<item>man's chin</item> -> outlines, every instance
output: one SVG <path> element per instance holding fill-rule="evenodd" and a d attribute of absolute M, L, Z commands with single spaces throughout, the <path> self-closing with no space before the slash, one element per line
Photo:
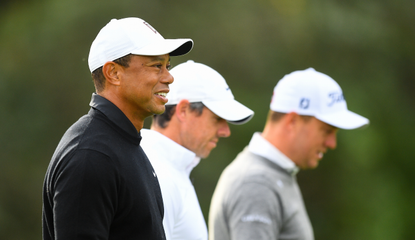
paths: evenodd
<path fill-rule="evenodd" d="M 319 164 L 319 161 L 318 160 L 313 162 L 309 162 L 305 165 L 301 166 L 298 167 L 302 170 L 309 170 L 317 168 Z"/>
<path fill-rule="evenodd" d="M 153 110 L 153 115 L 159 115 L 164 113 L 165 111 L 165 105 L 162 105 L 157 108 L 158 109 Z"/>
<path fill-rule="evenodd" d="M 318 167 L 319 163 L 319 161 L 317 161 L 313 163 L 308 166 L 308 169 L 314 169 Z"/>
<path fill-rule="evenodd" d="M 196 154 L 196 156 L 202 159 L 203 159 L 207 158 L 210 154 L 210 151 L 207 153 Z"/>

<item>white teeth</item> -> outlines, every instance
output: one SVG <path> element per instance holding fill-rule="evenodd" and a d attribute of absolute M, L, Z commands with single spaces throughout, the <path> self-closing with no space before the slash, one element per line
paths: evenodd
<path fill-rule="evenodd" d="M 167 93 L 164 93 L 160 92 L 156 94 L 163 97 L 165 97 L 167 96 Z"/>

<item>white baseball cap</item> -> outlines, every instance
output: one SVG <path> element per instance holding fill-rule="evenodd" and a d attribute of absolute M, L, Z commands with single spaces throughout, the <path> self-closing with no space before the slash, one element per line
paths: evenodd
<path fill-rule="evenodd" d="M 106 62 L 115 60 L 126 55 L 131 54 L 149 56 L 157 56 L 166 54 L 170 54 L 170 56 L 177 56 L 187 54 L 193 47 L 193 40 L 188 38 L 184 39 L 164 39 L 161 34 L 148 23 L 139 18 L 131 17 L 130 18 L 116 19 L 112 19 L 107 25 L 102 28 L 91 45 L 88 61 L 89 67 L 91 72 L 104 65 Z"/>
<path fill-rule="evenodd" d="M 186 99 L 190 102 L 201 102 L 215 114 L 233 124 L 242 124 L 248 122 L 253 117 L 254 112 L 234 99 L 234 97 L 224 78 L 215 70 L 203 64 L 190 60 L 181 64 L 180 64 L 173 68 L 170 72 L 174 78 L 174 82 L 169 85 L 170 89 L 168 96 L 168 101 L 167 105 L 173 105 L 178 104 L 181 100 Z"/>
<path fill-rule="evenodd" d="M 295 112 L 301 115 L 313 116 L 322 121 L 337 128 L 346 129 L 355 129 L 369 124 L 369 120 L 366 118 L 348 110 L 346 102 L 341 89 L 337 82 L 327 75 L 316 71 L 312 67 L 305 70 L 295 71 L 286 75 L 278 82 L 274 89 L 273 95 L 270 106 L 270 110 L 284 113 Z"/>

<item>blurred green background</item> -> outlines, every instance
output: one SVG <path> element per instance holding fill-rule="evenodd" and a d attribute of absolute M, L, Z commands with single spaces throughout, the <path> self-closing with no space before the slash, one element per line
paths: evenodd
<path fill-rule="evenodd" d="M 42 183 L 47 166 L 57 144 L 65 130 L 89 109 L 88 103 L 94 90 L 87 63 L 90 44 L 98 32 L 110 19 L 134 16 L 145 19 L 167 38 L 191 37 L 195 43 L 193 51 L 188 55 L 172 58 L 173 66 L 190 59 L 207 64 L 221 73 L 227 81 L 237 99 L 255 111 L 255 116 L 248 124 L 237 126 L 231 125 L 231 138 L 223 139 L 209 157 L 203 160 L 191 174 L 205 217 L 208 216 L 210 199 L 221 172 L 247 144 L 255 131 L 262 131 L 273 88 L 279 79 L 292 71 L 312 67 L 334 78 L 342 87 L 350 109 L 370 119 L 372 124 L 366 129 L 338 132 L 338 149 L 328 152 L 317 170 L 299 172 L 298 177 L 317 240 L 386 240 L 413 239 L 415 219 L 414 162 L 415 124 L 415 0 L 356 1 L 328 0 L 178 0 L 174 1 L 156 0 L 42 0 L 8 1 L 2 0 L 0 6 L 0 240 L 41 239 Z"/>

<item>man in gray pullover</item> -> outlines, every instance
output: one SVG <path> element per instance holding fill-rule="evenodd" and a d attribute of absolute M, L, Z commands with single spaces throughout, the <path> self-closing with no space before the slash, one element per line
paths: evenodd
<path fill-rule="evenodd" d="M 280 239 L 305 240 L 313 240 L 314 236 L 312 226 L 308 217 L 296 178 L 296 174 L 299 169 L 312 169 L 317 167 L 325 152 L 336 147 L 336 134 L 338 129 L 355 129 L 369 124 L 369 120 L 348 110 L 341 88 L 331 77 L 310 68 L 302 71 L 296 71 L 285 76 L 279 81 L 274 90 L 270 106 L 270 111 L 263 132 L 254 134 L 249 144 L 223 172 L 216 187 L 211 204 L 209 219 L 209 235 L 211 240 L 262 240 Z"/>

